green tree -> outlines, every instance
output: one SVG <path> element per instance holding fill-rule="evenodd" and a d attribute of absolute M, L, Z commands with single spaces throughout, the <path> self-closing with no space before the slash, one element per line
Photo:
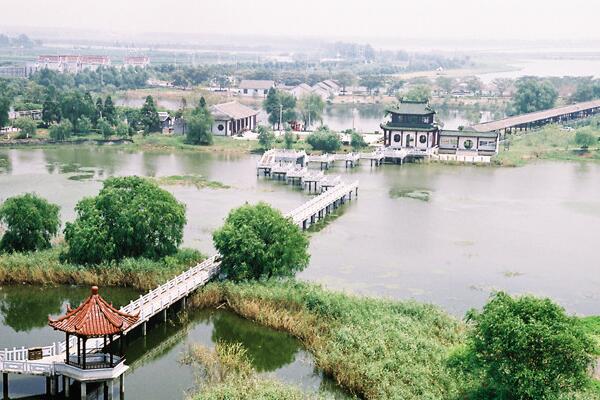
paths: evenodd
<path fill-rule="evenodd" d="M 357 151 L 367 146 L 367 144 L 364 139 L 362 135 L 355 131 L 351 131 L 351 146 L 354 151 Z"/>
<path fill-rule="evenodd" d="M 370 75 L 365 75 L 360 78 L 360 84 L 367 88 L 368 93 L 371 94 L 378 89 L 384 84 L 384 79 L 382 75 L 376 74 L 368 74 Z"/>
<path fill-rule="evenodd" d="M 103 118 L 104 110 L 104 106 L 103 101 L 101 97 L 98 97 L 96 101 L 94 113 L 92 120 L 94 127 L 100 119 Z"/>
<path fill-rule="evenodd" d="M 111 125 L 115 125 L 116 123 L 117 118 L 116 111 L 114 104 L 113 104 L 111 96 L 107 96 L 104 103 L 103 112 L 103 118 L 107 120 Z"/>
<path fill-rule="evenodd" d="M 258 133 L 258 143 L 264 150 L 268 150 L 272 148 L 275 141 L 275 135 L 272 130 L 268 127 L 263 125 L 259 125 L 257 129 Z"/>
<path fill-rule="evenodd" d="M 221 271 L 225 273 L 229 279 L 240 281 L 244 280 L 291 276 L 305 268 L 309 261 L 307 236 L 290 219 L 286 218 L 277 210 L 265 203 L 259 203 L 255 205 L 245 205 L 230 212 L 223 227 L 214 232 L 213 237 L 214 245 L 221 255 Z"/>
<path fill-rule="evenodd" d="M 156 107 L 153 99 L 150 95 L 146 97 L 145 102 L 140 111 L 140 122 L 143 129 L 145 135 L 151 132 L 155 132 L 160 130 L 160 121 Z"/>
<path fill-rule="evenodd" d="M 575 134 L 575 141 L 582 149 L 586 150 L 593 145 L 598 143 L 598 136 L 592 133 L 588 126 L 587 128 L 578 129 Z"/>
<path fill-rule="evenodd" d="M 509 78 L 497 78 L 492 81 L 492 82 L 495 86 L 500 96 L 503 97 L 505 92 L 512 86 L 513 82 L 513 80 Z"/>
<path fill-rule="evenodd" d="M 87 116 L 83 115 L 77 120 L 78 133 L 85 133 L 83 134 L 89 133 L 92 129 L 93 127 L 91 119 Z"/>
<path fill-rule="evenodd" d="M 404 100 L 411 101 L 426 102 L 430 100 L 431 96 L 431 89 L 429 85 L 422 84 L 418 84 L 409 89 L 406 93 L 403 94 L 402 99 Z"/>
<path fill-rule="evenodd" d="M 42 119 L 46 126 L 50 126 L 51 124 L 56 122 L 60 122 L 62 117 L 59 102 L 53 96 L 49 95 L 45 98 L 43 105 L 42 112 Z"/>
<path fill-rule="evenodd" d="M 356 81 L 356 77 L 352 72 L 346 71 L 341 71 L 334 76 L 335 80 L 339 83 L 342 88 L 342 92 L 346 94 L 347 88 L 348 86 L 352 86 Z"/>
<path fill-rule="evenodd" d="M 213 123 L 213 119 L 211 115 L 210 110 L 206 107 L 206 103 L 201 101 L 204 99 L 202 97 L 199 105 L 187 115 L 185 119 L 186 123 L 186 142 L 191 144 L 204 145 L 211 145 L 213 142 L 213 137 L 211 129 Z"/>
<path fill-rule="evenodd" d="M 121 137 L 125 137 L 129 136 L 130 132 L 129 125 L 122 121 L 119 121 L 116 126 L 115 129 L 115 134 Z"/>
<path fill-rule="evenodd" d="M 269 123 L 271 123 L 272 128 L 275 129 L 275 125 L 279 122 L 279 115 L 281 103 L 276 88 L 270 88 L 268 92 L 267 96 L 263 102 L 263 109 L 267 112 L 268 116 Z"/>
<path fill-rule="evenodd" d="M 65 224 L 65 240 L 68 245 L 68 251 L 62 256 L 69 261 L 84 264 L 95 264 L 109 260 L 117 260 L 126 257 L 141 257 L 156 259 L 175 253 L 183 238 L 183 229 L 186 222 L 185 206 L 177 201 L 172 194 L 160 188 L 154 183 L 139 177 L 132 176 L 128 177 L 110 178 L 104 182 L 103 188 L 97 196 L 83 199 L 76 206 L 76 218 L 74 222 Z"/>
<path fill-rule="evenodd" d="M 31 138 L 35 136 L 37 128 L 37 124 L 34 120 L 30 118 L 23 117 L 17 119 L 13 124 L 14 127 L 20 129 L 19 138 Z"/>
<path fill-rule="evenodd" d="M 49 134 L 50 138 L 56 141 L 63 141 L 67 139 L 72 136 L 73 130 L 73 126 L 69 120 L 65 120 L 57 124 L 54 124 L 49 127 Z"/>
<path fill-rule="evenodd" d="M 109 137 L 113 135 L 113 129 L 110 123 L 104 118 L 100 118 L 102 119 L 98 120 L 97 127 L 99 133 L 106 139 L 111 138 Z"/>
<path fill-rule="evenodd" d="M 445 76 L 440 76 L 436 78 L 436 85 L 446 93 L 444 94 L 449 94 L 451 93 L 455 83 L 455 81 L 453 78 Z"/>
<path fill-rule="evenodd" d="M 0 207 L 0 220 L 6 228 L 6 230 L 0 241 L 0 250 L 9 252 L 16 251 L 35 251 L 51 247 L 50 239 L 56 235 L 60 226 L 59 211 L 59 207 L 34 194 L 25 194 L 19 196 L 8 198 Z"/>
<path fill-rule="evenodd" d="M 285 131 L 284 138 L 284 147 L 287 149 L 292 149 L 296 140 L 296 135 L 290 130 L 292 129 L 288 129 Z"/>
<path fill-rule="evenodd" d="M 304 130 L 306 130 L 316 121 L 322 121 L 322 116 L 325 105 L 324 101 L 319 95 L 313 94 L 309 94 L 300 98 L 298 105 L 300 115 L 304 123 Z"/>
<path fill-rule="evenodd" d="M 516 90 L 512 99 L 512 112 L 518 114 L 533 112 L 548 109 L 554 107 L 558 94 L 557 90 L 550 81 L 532 77 L 524 77 L 518 79 L 515 84 Z"/>
<path fill-rule="evenodd" d="M 307 143 L 311 145 L 313 149 L 318 150 L 325 152 L 331 153 L 337 151 L 341 146 L 341 141 L 339 136 L 337 133 L 329 131 L 327 128 L 317 130 L 316 132 L 310 134 L 306 139 Z"/>
<path fill-rule="evenodd" d="M 8 113 L 10 109 L 10 100 L 6 97 L 0 96 L 0 128 L 5 126 L 8 125 L 9 120 L 9 116 Z"/>
<path fill-rule="evenodd" d="M 587 374 L 592 361 L 593 344 L 583 331 L 576 318 L 567 316 L 563 309 L 548 299 L 541 299 L 530 296 L 513 298 L 504 292 L 494 294 L 481 313 L 471 310 L 466 316 L 473 325 L 469 335 L 468 348 L 452 360 L 454 365 L 463 365 L 481 377 L 480 385 L 491 389 L 486 398 L 530 400 L 553 399 L 560 394 L 581 388 L 589 379 Z"/>

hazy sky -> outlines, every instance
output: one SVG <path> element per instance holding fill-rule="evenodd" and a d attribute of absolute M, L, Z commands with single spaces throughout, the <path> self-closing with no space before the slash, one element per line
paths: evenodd
<path fill-rule="evenodd" d="M 9 21 L 11 26 L 44 27 L 65 27 L 127 33 L 153 32 L 259 34 L 297 36 L 388 38 L 511 39 L 600 39 L 600 25 L 597 21 L 600 10 L 600 1 L 596 0 L 340 0 L 102 0 L 30 0 L 24 1 L 0 0 L 0 9 L 4 15 L 3 22 Z"/>

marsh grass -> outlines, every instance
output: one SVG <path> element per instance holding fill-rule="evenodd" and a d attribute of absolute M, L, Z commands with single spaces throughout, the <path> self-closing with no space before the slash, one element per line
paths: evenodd
<path fill-rule="evenodd" d="M 201 386 L 199 394 L 193 398 L 205 400 L 223 400 L 268 399 L 297 400 L 310 398 L 301 393 L 300 389 L 286 385 L 272 379 L 260 377 L 252 365 L 245 348 L 239 343 L 230 344 L 217 342 L 214 350 L 200 345 L 191 345 L 180 361 L 184 364 L 195 366 L 200 372 L 199 382 Z"/>
<path fill-rule="evenodd" d="M 270 327 L 288 332 L 301 340 L 307 349 L 314 354 L 317 366 L 343 386 L 360 397 L 371 399 L 441 399 L 454 398 L 458 393 L 459 386 L 445 366 L 446 359 L 454 347 L 461 343 L 464 338 L 464 325 L 434 306 L 410 302 L 396 302 L 380 299 L 361 298 L 339 293 L 328 292 L 315 285 L 293 281 L 282 282 L 244 283 L 235 285 L 230 283 L 213 283 L 204 288 L 193 297 L 192 304 L 198 307 L 215 307 L 225 304 L 239 315 Z"/>
<path fill-rule="evenodd" d="M 531 161 L 540 160 L 571 161 L 600 161 L 600 151 L 597 147 L 591 148 L 587 151 L 582 151 L 575 142 L 575 132 L 562 130 L 558 125 L 550 125 L 539 129 L 516 135 L 509 136 L 510 147 L 506 151 L 501 144 L 499 154 L 493 158 L 493 162 L 498 165 L 507 166 L 521 166 Z M 596 128 L 588 128 L 593 130 L 596 134 L 600 136 L 600 129 Z"/>
<path fill-rule="evenodd" d="M 411 189 L 393 188 L 389 190 L 389 197 L 393 199 L 400 198 L 408 198 L 422 201 L 427 202 L 430 200 L 432 192 L 428 190 L 420 189 Z"/>
<path fill-rule="evenodd" d="M 115 286 L 129 287 L 141 290 L 150 290 L 201 261 L 204 257 L 198 251 L 190 249 L 181 249 L 174 255 L 156 261 L 147 259 L 124 259 L 118 262 L 111 262 L 98 265 L 86 266 L 60 262 L 59 257 L 63 248 L 59 245 L 47 250 L 35 252 L 23 253 L 0 254 L 0 284 L 25 284 L 48 285 L 65 284 Z"/>

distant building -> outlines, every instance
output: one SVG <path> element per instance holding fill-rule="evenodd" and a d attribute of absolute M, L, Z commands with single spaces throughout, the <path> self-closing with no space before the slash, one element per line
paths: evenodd
<path fill-rule="evenodd" d="M 27 72 L 27 67 L 25 66 L 1 66 L 0 69 L 0 77 L 6 77 L 10 78 L 21 77 L 27 77 L 28 73 Z"/>
<path fill-rule="evenodd" d="M 214 135 L 219 135 L 230 136 L 254 129 L 257 125 L 257 119 L 258 111 L 234 101 L 211 106 L 210 110 L 214 121 L 212 125 L 211 130 Z"/>
<path fill-rule="evenodd" d="M 172 133 L 173 131 L 173 119 L 168 112 L 158 112 L 158 114 L 161 126 L 161 129 L 163 133 Z"/>
<path fill-rule="evenodd" d="M 441 130 L 434 121 L 435 110 L 426 102 L 401 101 L 398 105 L 387 109 L 386 114 L 392 117 L 380 126 L 384 133 L 384 146 L 394 149 L 404 149 L 412 151 L 419 151 L 437 154 L 453 154 L 487 156 L 496 154 L 498 150 L 499 135 L 495 132 L 478 132 L 474 130 Z"/>
<path fill-rule="evenodd" d="M 242 80 L 239 86 L 239 93 L 245 96 L 259 96 L 266 97 L 270 88 L 275 88 L 275 82 L 271 80 Z"/>
<path fill-rule="evenodd" d="M 35 109 L 33 110 L 11 111 L 9 111 L 8 115 L 10 120 L 14 120 L 20 118 L 30 118 L 34 120 L 41 120 L 42 118 L 42 110 L 40 109 Z"/>
<path fill-rule="evenodd" d="M 124 57 L 123 62 L 123 67 L 136 67 L 145 68 L 150 65 L 150 60 L 148 56 L 127 56 L 129 57 Z"/>
<path fill-rule="evenodd" d="M 44 69 L 47 69 L 63 73 L 77 73 L 87 69 L 91 70 L 95 70 L 101 67 L 107 67 L 111 65 L 111 60 L 109 56 L 99 55 L 89 55 L 85 56 L 75 55 L 39 55 L 35 63 L 28 64 L 28 69 L 32 72 Z"/>
<path fill-rule="evenodd" d="M 302 83 L 289 90 L 289 94 L 290 93 L 297 99 L 298 99 L 311 93 L 312 89 L 309 85 L 305 83 Z"/>

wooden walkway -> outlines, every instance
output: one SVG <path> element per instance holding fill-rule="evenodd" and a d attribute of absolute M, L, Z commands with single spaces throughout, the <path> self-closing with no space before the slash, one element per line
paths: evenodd
<path fill-rule="evenodd" d="M 136 324 L 130 327 L 126 333 L 139 327 L 145 336 L 148 321 L 155 316 L 160 316 L 165 322 L 167 318 L 167 310 L 176 303 L 181 303 L 185 308 L 185 302 L 188 295 L 205 284 L 220 272 L 220 255 L 216 254 L 126 305 L 120 309 L 129 314 L 139 313 L 140 317 Z M 64 364 L 67 343 L 63 341 L 42 348 L 42 358 L 38 360 L 28 360 L 28 349 L 24 347 L 0 350 L 0 371 L 8 382 L 8 373 L 55 377 L 69 373 L 68 369 L 74 367 Z M 323 217 L 358 194 L 358 181 L 350 184 L 339 183 L 333 187 L 303 204 L 286 215 L 302 229 L 306 229 L 317 220 Z M 90 375 L 89 380 L 109 379 L 115 372 L 108 369 L 86 370 Z M 103 339 L 88 339 L 87 344 L 87 351 L 92 354 L 100 351 L 104 346 Z M 74 337 L 69 345 L 73 355 L 76 348 L 76 341 Z M 121 375 L 126 371 L 127 367 L 122 371 L 117 371 Z"/>

